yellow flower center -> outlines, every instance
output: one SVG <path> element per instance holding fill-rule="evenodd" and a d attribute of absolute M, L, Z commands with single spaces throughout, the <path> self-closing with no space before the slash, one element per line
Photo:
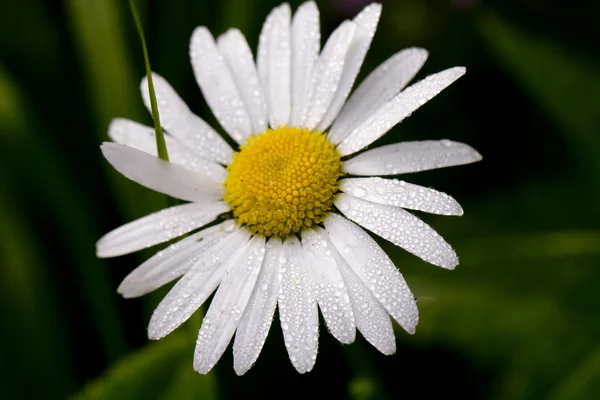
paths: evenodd
<path fill-rule="evenodd" d="M 274 235 L 282 237 L 322 222 L 327 213 L 331 209 L 334 195 L 338 190 L 336 182 L 341 175 L 341 156 L 322 132 L 310 131 L 305 128 L 293 128 L 284 126 L 250 137 L 234 156 L 233 162 L 227 167 L 228 175 L 225 181 L 225 200 L 230 206 L 236 220 L 254 234 L 261 234 L 268 237 Z"/>

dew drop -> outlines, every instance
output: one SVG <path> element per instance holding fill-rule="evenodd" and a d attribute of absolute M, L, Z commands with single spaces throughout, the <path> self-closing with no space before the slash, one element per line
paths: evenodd
<path fill-rule="evenodd" d="M 351 194 L 355 197 L 362 198 L 366 196 L 367 195 L 367 191 L 363 188 L 359 187 L 356 187 L 351 190 Z"/>
<path fill-rule="evenodd" d="M 341 211 L 345 213 L 345 212 L 349 211 L 350 207 L 346 202 L 341 202 L 339 203 L 341 204 L 337 205 L 340 209 Z"/>

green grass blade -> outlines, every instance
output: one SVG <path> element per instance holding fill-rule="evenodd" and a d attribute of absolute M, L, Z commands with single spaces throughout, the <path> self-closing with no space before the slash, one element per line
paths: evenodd
<path fill-rule="evenodd" d="M 169 160 L 163 131 L 162 130 L 153 82 L 149 58 L 143 29 L 139 15 L 135 6 L 133 0 L 129 0 L 131 11 L 140 39 L 142 47 L 147 78 L 152 112 L 152 116 L 154 121 L 155 135 L 158 155 L 160 159 L 167 161 Z"/>
<path fill-rule="evenodd" d="M 116 0 L 93 1 L 81 0 L 68 0 L 65 4 L 69 24 L 74 37 L 79 68 L 82 72 L 83 82 L 89 102 L 85 107 L 90 114 L 89 129 L 96 137 L 96 141 L 107 141 L 107 128 L 111 120 L 117 117 L 121 117 L 144 122 L 145 112 L 139 93 L 138 80 L 134 76 L 131 58 L 126 46 L 127 42 L 120 10 L 121 3 Z M 107 163 L 102 163 L 109 183 L 109 187 L 125 220 L 133 220 L 165 207 L 165 196 L 133 183 L 120 175 Z"/>

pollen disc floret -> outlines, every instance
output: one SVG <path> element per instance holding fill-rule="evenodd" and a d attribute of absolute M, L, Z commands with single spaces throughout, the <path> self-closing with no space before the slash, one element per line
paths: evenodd
<path fill-rule="evenodd" d="M 334 194 L 338 191 L 337 181 L 341 174 L 341 156 L 322 132 L 312 131 L 305 128 L 291 128 L 286 126 L 267 130 L 248 139 L 227 169 L 228 175 L 225 181 L 225 201 L 229 203 L 235 218 L 254 234 L 261 234 L 268 237 L 274 235 L 282 237 L 310 226 L 321 223 L 332 206 Z"/>

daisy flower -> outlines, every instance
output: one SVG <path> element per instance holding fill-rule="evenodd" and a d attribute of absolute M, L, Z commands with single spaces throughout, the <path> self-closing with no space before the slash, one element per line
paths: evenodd
<path fill-rule="evenodd" d="M 289 359 L 300 374 L 311 370 L 317 358 L 320 310 L 329 332 L 342 343 L 353 343 L 357 330 L 384 355 L 396 352 L 391 318 L 412 335 L 418 322 L 417 304 L 401 273 L 364 228 L 432 264 L 452 270 L 459 262 L 454 250 L 434 230 L 405 209 L 444 215 L 463 215 L 460 205 L 446 194 L 399 180 L 380 177 L 476 162 L 482 157 L 468 145 L 447 140 L 404 142 L 360 152 L 466 72 L 463 67 L 450 68 L 404 88 L 426 61 L 427 51 L 415 47 L 398 52 L 371 73 L 349 97 L 350 91 L 372 40 L 381 12 L 380 4 L 370 4 L 352 20 L 343 22 L 320 49 L 319 11 L 313 1 L 302 4 L 293 16 L 288 3 L 275 8 L 268 16 L 260 34 L 256 61 L 242 33 L 232 28 L 215 40 L 206 27 L 198 27 L 191 36 L 190 59 L 198 86 L 222 128 L 238 146 L 235 151 L 221 135 L 190 110 L 164 78 L 153 76 L 170 162 L 157 159 L 153 129 L 125 119 L 114 119 L 108 132 L 114 142 L 101 145 L 105 158 L 124 176 L 148 188 L 187 202 L 135 220 L 105 235 L 97 242 L 98 257 L 115 257 L 159 244 L 200 229 L 154 255 L 126 277 L 117 290 L 126 298 L 138 297 L 180 278 L 153 313 L 148 329 L 149 339 L 162 339 L 189 318 L 216 291 L 200 328 L 194 356 L 194 370 L 206 374 L 220 358 L 233 337 L 234 370 L 244 375 L 255 363 L 267 337 L 277 307 Z M 145 80 L 141 84 L 144 101 L 149 108 L 149 95 Z"/>

